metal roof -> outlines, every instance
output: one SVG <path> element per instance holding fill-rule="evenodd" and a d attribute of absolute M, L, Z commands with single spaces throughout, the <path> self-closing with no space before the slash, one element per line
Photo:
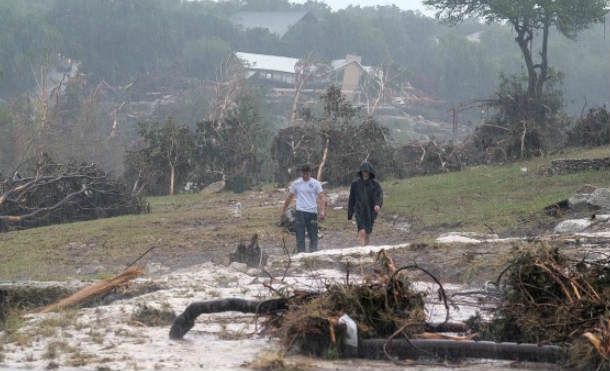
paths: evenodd
<path fill-rule="evenodd" d="M 345 68 L 348 64 L 355 63 L 365 71 L 365 72 L 370 73 L 373 69 L 373 67 L 369 66 L 365 66 L 360 63 L 357 61 L 351 61 L 349 62 L 345 59 L 339 59 L 331 61 L 331 66 L 333 70 L 337 70 Z"/>
<path fill-rule="evenodd" d="M 306 11 L 300 11 L 296 12 L 292 11 L 275 12 L 253 11 L 244 11 L 234 14 L 231 18 L 232 22 L 241 26 L 245 29 L 262 28 L 267 29 L 272 33 L 274 33 L 281 37 L 285 35 L 289 30 L 293 26 L 302 20 L 310 12 Z"/>
<path fill-rule="evenodd" d="M 275 71 L 294 74 L 296 73 L 295 68 L 300 59 L 287 57 L 239 52 L 235 54 L 244 64 L 247 69 L 254 70 Z"/>

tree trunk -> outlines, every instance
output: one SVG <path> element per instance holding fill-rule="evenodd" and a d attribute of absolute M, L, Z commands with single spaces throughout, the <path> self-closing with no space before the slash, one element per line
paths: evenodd
<path fill-rule="evenodd" d="M 303 88 L 305 80 L 305 78 L 302 73 L 297 76 L 297 80 L 298 79 L 293 100 L 291 119 L 291 123 L 294 124 L 296 123 L 298 110 L 298 104 L 302 88 Z"/>
<path fill-rule="evenodd" d="M 536 98 L 536 89 L 537 85 L 538 77 L 535 66 L 533 60 L 531 48 L 531 42 L 533 37 L 531 31 L 527 30 L 527 26 L 514 25 L 517 35 L 516 41 L 518 44 L 524 57 L 525 62 L 528 73 L 528 96 L 531 98 Z"/>
<path fill-rule="evenodd" d="M 170 183 L 169 194 L 173 196 L 175 193 L 175 167 L 173 163 L 171 161 L 170 163 Z"/>
<path fill-rule="evenodd" d="M 540 73 L 537 80 L 536 91 L 536 96 L 538 99 L 542 98 L 544 91 L 544 85 L 548 79 L 548 43 L 550 31 L 550 21 L 547 14 L 547 18 L 545 18 L 545 23 L 543 33 L 543 41 L 542 45 L 541 56 Z"/>
<path fill-rule="evenodd" d="M 323 173 L 324 167 L 327 161 L 329 146 L 330 140 L 331 139 L 327 138 L 325 148 L 323 153 L 322 160 L 318 169 L 317 178 L 318 181 L 321 181 Z"/>

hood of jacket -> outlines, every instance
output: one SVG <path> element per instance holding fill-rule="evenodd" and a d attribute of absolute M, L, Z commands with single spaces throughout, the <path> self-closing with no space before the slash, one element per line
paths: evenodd
<path fill-rule="evenodd" d="M 375 179 L 375 172 L 373 167 L 368 161 L 364 161 L 361 165 L 358 174 L 359 177 L 362 178 L 362 172 L 368 172 L 370 173 L 370 177 L 371 179 Z"/>

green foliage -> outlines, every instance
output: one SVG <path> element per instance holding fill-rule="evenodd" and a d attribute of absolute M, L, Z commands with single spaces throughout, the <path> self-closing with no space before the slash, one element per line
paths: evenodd
<path fill-rule="evenodd" d="M 143 186 L 147 194 L 160 195 L 171 193 L 172 167 L 174 172 L 175 189 L 183 186 L 192 167 L 192 157 L 194 149 L 194 143 L 191 130 L 170 119 L 163 124 L 157 123 L 140 123 L 139 128 L 139 134 L 145 142 L 145 147 L 139 150 L 129 152 L 127 156 L 125 177 L 130 184 L 137 184 L 136 188 Z"/>
<path fill-rule="evenodd" d="M 553 1 L 541 0 L 516 0 L 512 1 L 496 0 L 425 0 L 424 4 L 437 8 L 437 17 L 454 24 L 458 23 L 469 17 L 479 17 L 484 19 L 489 23 L 498 23 L 507 22 L 512 26 L 516 34 L 516 41 L 522 52 L 528 75 L 528 95 L 532 98 L 540 99 L 545 94 L 544 85 L 551 77 L 549 70 L 548 45 L 551 27 L 556 27 L 564 36 L 574 39 L 579 32 L 587 28 L 594 23 L 602 23 L 608 11 L 607 0 L 592 0 L 584 1 L 562 0 Z M 538 31 L 542 31 L 540 50 L 540 62 L 534 62 L 533 41 Z"/>
<path fill-rule="evenodd" d="M 260 108 L 261 104 L 260 97 L 253 95 L 243 95 L 237 99 L 235 108 L 229 112 L 226 118 L 215 121 L 206 121 L 198 123 L 195 135 L 197 148 L 196 160 L 197 166 L 193 176 L 198 184 L 206 184 L 212 181 L 222 179 L 226 180 L 228 189 L 238 192 L 243 192 L 262 180 L 261 173 L 261 160 L 264 153 L 268 153 L 268 145 L 270 136 L 269 129 L 270 125 Z"/>
<path fill-rule="evenodd" d="M 318 169 L 322 161 L 324 153 L 328 147 L 327 161 L 322 174 L 322 179 L 335 185 L 348 184 L 353 180 L 361 162 L 367 158 L 374 165 L 379 177 L 392 174 L 393 170 L 393 151 L 387 140 L 387 129 L 371 118 L 363 114 L 349 103 L 339 88 L 332 86 L 320 97 L 321 114 L 309 112 L 305 115 L 306 121 L 304 125 L 292 126 L 279 131 L 273 140 L 272 149 L 272 156 L 277 164 L 275 181 L 279 183 L 287 183 L 296 177 L 298 167 L 307 163 Z"/>
<path fill-rule="evenodd" d="M 245 191 L 263 179 L 261 172 L 261 160 L 268 151 L 269 131 L 270 124 L 261 108 L 260 97 L 251 92 L 237 98 L 234 106 L 223 119 L 199 122 L 194 130 L 186 126 L 180 125 L 170 119 L 162 125 L 158 123 L 140 123 L 139 134 L 144 141 L 144 148 L 129 152 L 127 156 L 125 177 L 129 183 L 143 188 L 147 194 L 160 195 L 171 193 L 171 175 L 173 166 L 175 173 L 175 191 L 182 189 L 188 181 L 196 188 L 204 186 L 218 180 L 225 180 L 229 189 L 240 192 Z"/>
<path fill-rule="evenodd" d="M 568 133 L 567 144 L 571 146 L 599 146 L 609 144 L 610 140 L 610 115 L 606 108 L 593 108 L 587 113 L 586 117 L 580 119 L 572 129 Z"/>

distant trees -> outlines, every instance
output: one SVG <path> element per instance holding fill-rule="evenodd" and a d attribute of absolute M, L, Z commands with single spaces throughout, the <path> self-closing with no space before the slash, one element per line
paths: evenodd
<path fill-rule="evenodd" d="M 320 113 L 312 112 L 305 116 L 303 123 L 280 130 L 273 139 L 272 156 L 276 164 L 275 182 L 284 184 L 296 178 L 298 167 L 309 162 L 317 172 L 317 177 L 333 184 L 350 184 L 361 161 L 367 159 L 379 167 L 380 174 L 388 173 L 393 164 L 393 151 L 387 139 L 387 129 L 361 111 L 353 107 L 341 93 L 340 88 L 332 86 L 321 96 L 318 104 Z"/>
<path fill-rule="evenodd" d="M 230 108 L 223 117 L 199 122 L 194 130 L 187 126 L 169 120 L 162 124 L 157 122 L 139 124 L 139 134 L 143 141 L 142 148 L 128 153 L 126 161 L 125 180 L 134 185 L 134 189 L 143 191 L 148 194 L 157 195 L 174 194 L 184 187 L 187 182 L 191 182 L 194 188 L 201 187 L 219 180 L 225 180 L 227 188 L 236 191 L 244 191 L 263 179 L 260 173 L 262 159 L 268 151 L 268 145 L 270 136 L 268 123 L 260 108 L 261 103 L 254 94 L 243 94 L 236 98 L 235 105 Z"/>
<path fill-rule="evenodd" d="M 528 76 L 527 95 L 533 99 L 541 99 L 544 93 L 544 86 L 547 81 L 552 78 L 549 63 L 549 39 L 551 27 L 555 27 L 565 36 L 569 38 L 575 38 L 578 32 L 588 27 L 593 23 L 602 22 L 608 10 L 606 0 L 516 0 L 508 1 L 486 0 L 427 0 L 423 3 L 434 7 L 438 10 L 437 17 L 455 24 L 462 21 L 467 17 L 481 17 L 490 23 L 497 22 L 508 22 L 513 28 L 516 34 L 515 40 L 520 48 L 527 71 Z M 537 44 L 533 42 L 536 34 L 542 31 L 542 39 L 540 45 L 540 60 L 536 61 L 534 49 Z"/>
<path fill-rule="evenodd" d="M 144 148 L 129 153 L 127 160 L 127 178 L 133 181 L 135 189 L 143 187 L 153 194 L 164 194 L 175 195 L 176 185 L 183 185 L 187 176 L 193 166 L 194 143 L 192 133 L 189 128 L 178 124 L 171 119 L 163 123 L 143 123 L 139 125 L 139 133 L 145 142 Z M 161 190 L 165 186 L 165 191 Z"/>

